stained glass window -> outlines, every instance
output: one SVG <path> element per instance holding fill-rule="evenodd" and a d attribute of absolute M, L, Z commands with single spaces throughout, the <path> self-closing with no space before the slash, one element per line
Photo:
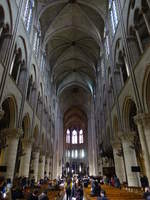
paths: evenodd
<path fill-rule="evenodd" d="M 117 11 L 116 0 L 110 0 L 109 3 L 110 14 L 111 20 L 112 29 L 113 35 L 115 33 L 117 25 L 118 25 L 118 15 Z"/>
<path fill-rule="evenodd" d="M 83 144 L 83 130 L 80 130 L 79 133 L 79 144 Z"/>
<path fill-rule="evenodd" d="M 81 149 L 80 152 L 80 158 L 84 158 L 85 157 L 85 153 L 84 149 Z"/>
<path fill-rule="evenodd" d="M 78 156 L 78 150 L 76 148 L 75 153 L 75 158 L 79 157 Z"/>
<path fill-rule="evenodd" d="M 68 157 L 70 157 L 70 150 L 68 150 Z"/>
<path fill-rule="evenodd" d="M 23 19 L 26 27 L 26 29 L 29 33 L 31 29 L 32 20 L 33 12 L 34 4 L 34 0 L 27 0 L 26 3 L 25 8 L 24 15 Z"/>
<path fill-rule="evenodd" d="M 109 40 L 108 35 L 106 35 L 105 44 L 105 48 L 107 59 L 110 54 Z"/>
<path fill-rule="evenodd" d="M 72 135 L 72 144 L 77 144 L 78 143 L 77 140 L 77 131 L 75 130 L 73 130 Z"/>
<path fill-rule="evenodd" d="M 72 150 L 72 156 L 70 157 L 74 158 L 75 156 L 75 152 L 76 151 Z"/>
<path fill-rule="evenodd" d="M 70 131 L 71 130 L 67 129 L 66 138 L 66 143 L 70 144 L 68 143 L 70 143 Z"/>
<path fill-rule="evenodd" d="M 36 56 L 37 57 L 39 53 L 40 46 L 40 42 L 41 32 L 40 23 L 38 23 L 38 27 L 34 30 L 33 45 L 33 50 Z"/>

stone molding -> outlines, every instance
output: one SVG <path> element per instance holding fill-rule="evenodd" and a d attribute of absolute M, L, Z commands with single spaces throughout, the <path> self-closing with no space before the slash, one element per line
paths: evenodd
<path fill-rule="evenodd" d="M 40 147 L 35 146 L 34 148 L 33 146 L 33 153 L 39 153 L 40 151 Z"/>
<path fill-rule="evenodd" d="M 121 140 L 118 138 L 114 138 L 116 139 L 111 140 L 111 144 L 114 149 L 120 149 L 121 147 Z"/>
<path fill-rule="evenodd" d="M 46 155 L 46 159 L 50 159 L 50 152 L 46 152 L 45 155 Z"/>
<path fill-rule="evenodd" d="M 11 137 L 14 138 L 12 137 L 20 138 L 23 134 L 23 130 L 19 128 L 5 128 L 7 129 L 3 129 L 1 132 L 1 133 L 3 136 L 4 137 Z"/>
<path fill-rule="evenodd" d="M 40 151 L 40 157 L 46 156 L 46 155 L 45 151 L 41 150 Z"/>
<path fill-rule="evenodd" d="M 135 123 L 138 125 L 138 124 L 142 125 L 143 124 L 147 126 L 148 124 L 150 127 L 150 114 L 148 113 L 138 113 L 134 118 Z"/>
<path fill-rule="evenodd" d="M 136 133 L 133 131 L 129 132 L 123 132 L 121 136 L 120 137 L 122 142 L 125 141 L 132 142 L 133 144 L 135 137 Z"/>
<path fill-rule="evenodd" d="M 24 147 L 29 146 L 31 146 L 33 144 L 34 140 L 33 138 L 24 138 L 21 140 Z"/>
<path fill-rule="evenodd" d="M 45 154 L 40 154 L 39 159 L 39 161 L 40 163 L 44 161 L 45 159 Z"/>

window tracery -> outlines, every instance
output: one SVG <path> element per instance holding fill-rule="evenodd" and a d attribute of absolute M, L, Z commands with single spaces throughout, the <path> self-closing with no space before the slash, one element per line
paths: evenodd
<path fill-rule="evenodd" d="M 85 153 L 84 149 L 81 149 L 80 152 L 80 158 L 84 158 L 85 157 Z"/>
<path fill-rule="evenodd" d="M 33 45 L 33 50 L 35 54 L 36 58 L 38 56 L 40 47 L 40 43 L 41 31 L 40 24 L 38 24 L 37 30 L 36 28 L 34 32 Z"/>
<path fill-rule="evenodd" d="M 83 144 L 83 131 L 82 128 L 79 132 L 79 144 Z"/>
<path fill-rule="evenodd" d="M 117 7 L 116 3 L 117 5 L 116 0 L 110 0 L 109 2 L 109 6 L 111 21 L 112 29 L 112 33 L 115 34 L 116 28 L 118 24 L 118 18 Z"/>
<path fill-rule="evenodd" d="M 27 32 L 30 32 L 31 28 L 33 13 L 33 9 L 35 4 L 34 0 L 27 0 L 26 3 L 25 8 L 24 15 L 23 19 L 26 27 Z"/>
<path fill-rule="evenodd" d="M 78 143 L 77 140 L 77 132 L 78 131 L 74 130 L 72 132 L 72 144 L 77 144 Z"/>
<path fill-rule="evenodd" d="M 70 130 L 68 128 L 66 136 L 66 143 L 68 143 L 69 145 L 70 141 Z"/>
<path fill-rule="evenodd" d="M 109 38 L 108 33 L 105 38 L 105 47 L 106 57 L 108 58 L 110 54 L 110 49 L 109 42 Z"/>

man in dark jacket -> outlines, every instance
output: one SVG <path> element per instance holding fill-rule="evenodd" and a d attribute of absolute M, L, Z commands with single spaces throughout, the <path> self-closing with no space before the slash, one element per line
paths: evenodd
<path fill-rule="evenodd" d="M 76 200 L 83 200 L 83 187 L 81 183 L 82 182 L 78 182 L 77 190 L 76 195 Z"/>
<path fill-rule="evenodd" d="M 140 181 L 141 181 L 141 185 L 143 188 L 144 191 L 146 187 L 149 187 L 149 183 L 148 178 L 144 175 L 145 176 L 141 176 Z"/>
<path fill-rule="evenodd" d="M 38 190 L 35 190 L 29 195 L 28 200 L 38 200 Z"/>

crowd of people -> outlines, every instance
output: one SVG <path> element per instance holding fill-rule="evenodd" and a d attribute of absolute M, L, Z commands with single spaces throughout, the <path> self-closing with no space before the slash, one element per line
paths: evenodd
<path fill-rule="evenodd" d="M 106 196 L 106 195 L 105 191 L 102 190 L 100 185 L 100 181 L 91 177 L 92 178 L 79 178 L 75 176 L 71 179 L 70 177 L 67 178 L 65 183 L 66 199 L 64 200 L 83 200 L 84 194 L 83 189 L 84 187 L 88 187 L 89 184 L 91 184 L 91 196 L 93 197 L 97 197 L 97 200 L 108 200 Z"/>
<path fill-rule="evenodd" d="M 110 178 L 106 176 L 100 177 L 80 177 L 74 176 L 73 178 L 69 177 L 61 179 L 59 178 L 52 181 L 50 181 L 46 176 L 45 178 L 38 181 L 38 183 L 35 183 L 35 178 L 33 177 L 29 179 L 25 177 L 21 177 L 14 179 L 14 181 L 12 185 L 11 180 L 5 180 L 5 178 L 4 177 L 0 177 L 0 200 L 7 199 L 18 200 L 16 199 L 37 200 L 49 200 L 48 196 L 48 192 L 49 190 L 53 190 L 55 191 L 60 189 L 60 186 L 64 188 L 65 190 L 66 196 L 66 200 L 83 200 L 84 198 L 84 188 L 88 187 L 90 183 L 91 187 L 91 196 L 93 197 L 97 197 L 97 200 L 108 200 L 107 196 L 106 198 L 106 192 L 101 189 L 101 185 L 105 184 L 116 188 L 121 189 L 121 186 L 119 178 L 115 175 L 111 177 Z M 149 184 L 148 180 L 146 176 L 141 176 L 140 181 L 141 179 L 141 185 L 143 189 L 143 191 L 145 191 L 143 195 L 143 199 L 148 200 L 150 200 L 150 191 Z M 46 190 L 45 189 L 44 191 L 42 186 L 45 184 L 48 186 Z M 58 197 L 55 199 L 59 200 L 61 199 L 59 194 L 58 192 Z"/>
<path fill-rule="evenodd" d="M 19 177 L 14 179 L 13 183 L 12 185 L 11 180 L 5 180 L 5 178 L 4 177 L 0 177 L 0 200 L 6 199 L 11 200 L 23 199 L 32 200 L 48 200 L 47 190 L 41 190 L 43 184 L 48 184 L 48 180 L 46 176 L 45 178 L 40 180 L 36 183 L 35 182 L 35 178 L 33 177 L 30 179 L 29 179 L 25 177 Z"/>
<path fill-rule="evenodd" d="M 66 179 L 65 187 L 66 195 L 66 200 L 76 199 L 77 200 L 83 200 L 83 186 L 82 181 L 81 179 L 77 179 L 77 177 L 74 177 L 73 180 L 69 177 Z"/>
<path fill-rule="evenodd" d="M 91 179 L 91 196 L 96 197 L 97 197 L 97 200 L 108 200 L 106 196 L 106 195 L 105 191 L 101 189 L 101 184 L 104 184 L 103 180 L 100 176 L 98 179 Z"/>

